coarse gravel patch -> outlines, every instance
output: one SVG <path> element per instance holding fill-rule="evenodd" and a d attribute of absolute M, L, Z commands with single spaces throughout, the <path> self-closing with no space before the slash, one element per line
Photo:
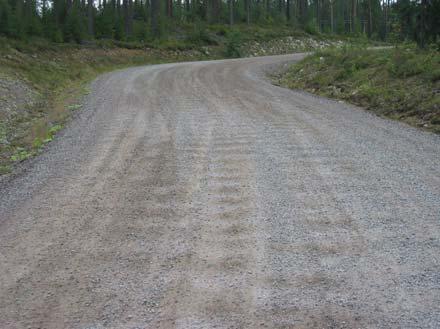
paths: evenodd
<path fill-rule="evenodd" d="M 274 86 L 265 77 L 265 73 L 284 63 L 300 60 L 304 54 L 159 65 L 122 70 L 100 76 L 94 83 L 82 109 L 43 154 L 23 163 L 16 173 L 0 180 L 0 328 L 402 328 L 440 328 L 440 137 L 397 122 L 385 120 L 348 104 Z"/>

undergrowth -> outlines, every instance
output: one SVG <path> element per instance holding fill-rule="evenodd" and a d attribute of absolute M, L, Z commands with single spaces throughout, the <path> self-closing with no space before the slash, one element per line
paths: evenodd
<path fill-rule="evenodd" d="M 329 49 L 319 51 L 291 67 L 280 79 L 280 84 L 295 89 L 303 89 L 326 96 L 343 99 L 366 108 L 380 115 L 404 121 L 410 124 L 422 127 L 440 134 L 440 53 L 436 50 L 419 50 L 413 45 L 402 45 L 398 47 L 382 49 L 368 49 L 364 47 L 343 47 L 339 49 Z"/>

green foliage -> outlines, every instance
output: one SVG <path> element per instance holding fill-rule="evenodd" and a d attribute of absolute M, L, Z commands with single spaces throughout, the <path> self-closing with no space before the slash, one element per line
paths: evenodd
<path fill-rule="evenodd" d="M 294 66 L 289 71 L 282 79 L 282 84 L 292 88 L 304 88 L 328 96 L 344 99 L 368 108 L 379 114 L 404 120 L 412 124 L 423 126 L 433 131 L 440 132 L 440 97 L 436 91 L 440 89 L 440 53 L 434 50 L 424 51 L 419 50 L 412 45 L 392 49 L 370 50 L 363 47 L 345 47 L 341 49 L 331 49 L 320 51 Z"/>
<path fill-rule="evenodd" d="M 123 21 L 119 16 L 114 22 L 114 33 L 113 35 L 114 39 L 119 40 L 117 41 L 125 40 L 124 22 Z"/>
<path fill-rule="evenodd" d="M 314 17 L 313 19 L 309 21 L 305 27 L 305 31 L 310 34 L 314 35 L 318 34 L 319 30 L 318 32 L 316 20 Z"/>
<path fill-rule="evenodd" d="M 102 9 L 101 14 L 96 16 L 95 23 L 96 37 L 102 39 L 111 39 L 115 37 L 115 16 L 114 9 L 109 6 L 107 6 Z"/>
<path fill-rule="evenodd" d="M 153 40 L 184 39 L 186 43 L 197 45 L 214 45 L 218 43 L 218 39 L 207 31 L 211 30 L 205 24 L 216 23 L 215 30 L 223 37 L 229 29 L 229 1 L 189 1 L 190 8 L 185 7 L 186 1 L 169 0 L 165 1 L 148 1 L 128 0 L 128 7 L 115 0 L 102 2 L 100 6 L 92 8 L 91 22 L 93 36 L 86 31 L 88 24 L 88 6 L 86 1 L 56 0 L 0 0 L 0 34 L 24 40 L 37 36 L 46 38 L 55 42 L 73 42 L 80 43 L 87 39 L 114 39 L 120 41 L 149 42 Z M 235 0 L 232 4 L 235 28 L 249 21 L 249 26 L 256 26 L 263 29 L 277 31 L 281 28 L 301 29 L 311 34 L 332 33 L 344 34 L 357 37 L 368 36 L 369 38 L 394 41 L 415 40 L 424 47 L 430 43 L 440 47 L 440 25 L 437 20 L 440 15 L 440 1 L 398 0 L 384 3 L 378 0 L 358 0 L 354 14 L 351 0 L 289 0 L 290 10 L 287 10 L 287 0 L 269 0 L 265 1 Z M 169 1 L 172 1 L 172 13 L 167 10 Z M 245 4 L 250 1 L 249 11 Z M 186 30 L 190 25 L 190 31 Z"/>
<path fill-rule="evenodd" d="M 64 28 L 64 41 L 69 42 L 73 41 L 79 43 L 84 39 L 86 34 L 85 29 L 85 18 L 82 13 L 79 5 L 79 1 L 74 1 L 70 10 L 67 15 L 66 24 Z"/>
<path fill-rule="evenodd" d="M 43 140 L 42 139 L 37 137 L 38 138 L 35 138 L 32 144 L 33 148 L 37 149 L 41 148 L 44 144 Z"/>
<path fill-rule="evenodd" d="M 146 23 L 143 21 L 136 20 L 135 22 L 134 20 L 133 31 L 133 40 L 139 40 L 140 42 L 144 42 L 149 39 L 149 33 Z"/>
<path fill-rule="evenodd" d="M 14 35 L 13 34 L 13 20 L 16 18 L 12 14 L 11 8 L 8 1 L 6 0 L 0 0 L 0 33 L 10 36 Z"/>
<path fill-rule="evenodd" d="M 197 22 L 194 26 L 191 33 L 188 35 L 187 39 L 188 43 L 196 45 L 218 45 L 217 41 L 208 31 L 205 24 L 202 22 Z"/>
<path fill-rule="evenodd" d="M 46 144 L 52 141 L 55 137 L 56 133 L 62 129 L 62 125 L 54 125 L 48 129 L 45 135 L 45 137 L 36 137 L 33 142 L 32 144 L 32 148 L 33 152 L 24 152 L 24 148 L 17 148 L 17 150 L 19 150 L 13 157 L 17 158 L 17 156 L 20 160 L 20 156 L 24 156 L 22 160 L 26 159 L 31 156 L 37 152 Z M 18 161 L 12 158 L 10 158 L 14 161 Z"/>
<path fill-rule="evenodd" d="M 53 137 L 56 133 L 62 129 L 62 125 L 58 125 L 60 124 L 56 125 L 55 125 L 50 128 L 48 134 L 49 137 L 53 138 Z"/>
<path fill-rule="evenodd" d="M 440 14 L 440 1 L 426 1 L 398 0 L 392 7 L 397 19 L 392 25 L 394 27 L 393 36 L 401 41 L 404 40 L 414 40 L 423 48 L 428 44 L 437 44 L 437 49 L 440 45 L 439 43 L 440 37 L 440 25 L 438 21 Z"/>
<path fill-rule="evenodd" d="M 226 45 L 225 56 L 229 58 L 233 58 L 240 57 L 241 55 L 241 33 L 235 30 L 231 30 L 233 31 L 228 32 L 226 36 Z"/>
<path fill-rule="evenodd" d="M 33 155 L 32 153 L 23 148 L 19 147 L 15 150 L 17 151 L 11 156 L 11 160 L 14 162 L 20 162 L 29 158 Z"/>
<path fill-rule="evenodd" d="M 0 175 L 4 175 L 10 173 L 12 170 L 11 166 L 9 165 L 0 165 Z"/>
<path fill-rule="evenodd" d="M 37 137 L 33 140 L 32 144 L 28 147 L 24 147 L 20 146 L 14 148 L 13 153 L 10 157 L 11 162 L 20 162 L 25 160 L 37 154 L 44 145 L 52 141 L 55 137 L 56 133 L 62 129 L 62 125 L 57 124 L 49 128 L 46 132 L 45 137 Z M 0 167 L 3 167 L 6 171 L 6 169 L 10 169 L 10 166 L 6 164 L 1 164 Z M 7 171 L 3 173 L 10 172 Z M 0 171 L 0 175 L 2 174 Z"/>
<path fill-rule="evenodd" d="M 79 109 L 83 106 L 80 104 L 71 104 L 73 105 L 69 105 L 68 108 L 69 110 L 74 111 Z"/>
<path fill-rule="evenodd" d="M 389 61 L 387 68 L 390 73 L 399 78 L 406 78 L 418 75 L 422 75 L 425 77 L 430 77 L 426 80 L 436 81 L 438 76 L 440 57 L 438 53 L 434 51 L 430 52 L 422 52 L 411 49 L 400 49 L 400 51 L 394 53 L 392 60 Z"/>

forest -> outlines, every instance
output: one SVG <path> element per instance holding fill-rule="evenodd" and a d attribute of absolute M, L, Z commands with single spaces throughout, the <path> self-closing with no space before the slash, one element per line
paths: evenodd
<path fill-rule="evenodd" d="M 238 0 L 65 0 L 0 0 L 0 34 L 13 38 L 25 40 L 34 37 L 42 37 L 57 43 L 68 42 L 81 43 L 98 39 L 108 39 L 145 42 L 153 40 L 167 38 L 170 34 L 178 35 L 179 29 L 194 27 L 201 29 L 208 25 L 229 26 L 244 24 L 266 26 L 285 26 L 300 29 L 313 34 L 322 33 L 357 36 L 364 36 L 374 39 L 394 42 L 403 41 L 416 41 L 422 48 L 429 44 L 438 44 L 440 37 L 440 0 Z"/>

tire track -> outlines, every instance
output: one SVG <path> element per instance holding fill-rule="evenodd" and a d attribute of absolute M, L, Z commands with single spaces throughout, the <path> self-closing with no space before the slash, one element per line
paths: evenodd
<path fill-rule="evenodd" d="M 439 245 L 440 167 L 439 138 L 368 114 L 347 105 L 272 86 L 262 77 L 266 66 L 300 58 L 296 55 L 223 61 L 171 64 L 129 69 L 106 75 L 96 81 L 83 113 L 50 146 L 46 153 L 24 165 L 23 174 L 0 186 L 0 328 L 266 328 L 438 328 L 440 323 Z"/>

